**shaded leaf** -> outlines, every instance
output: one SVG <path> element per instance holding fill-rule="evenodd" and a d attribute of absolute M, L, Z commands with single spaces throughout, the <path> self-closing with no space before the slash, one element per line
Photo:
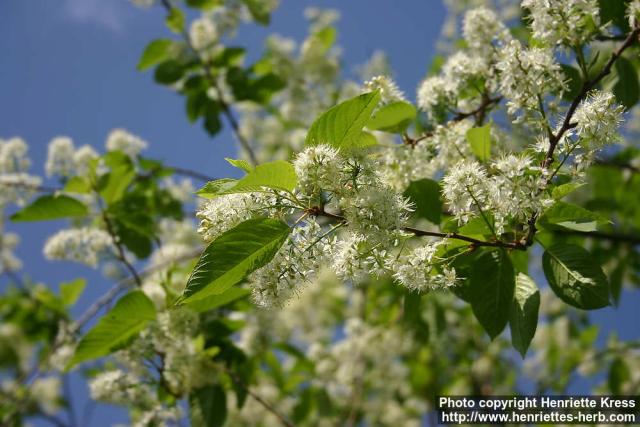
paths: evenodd
<path fill-rule="evenodd" d="M 550 247 L 544 252 L 542 260 L 543 269 L 550 286 L 556 295 L 568 304 L 586 310 L 601 308 L 609 305 L 609 283 L 601 267 L 588 251 L 577 245 L 563 243 L 559 243 Z"/>
<path fill-rule="evenodd" d="M 538 320 L 538 314 L 540 303 L 540 293 L 535 283 L 530 277 L 520 272 L 516 277 L 515 291 L 510 313 L 509 321 L 511 334 L 512 344 L 520 353 L 524 358 L 536 331 Z"/>
<path fill-rule="evenodd" d="M 470 269 L 470 283 L 467 296 L 473 309 L 473 313 L 492 339 L 499 335 L 507 325 L 514 295 L 515 281 L 514 268 L 506 252 L 502 250 L 495 250 L 484 253 L 475 259 Z"/>
<path fill-rule="evenodd" d="M 442 202 L 440 198 L 440 186 L 438 182 L 428 179 L 423 179 L 416 181 L 412 181 L 407 189 L 404 193 L 404 196 L 409 198 L 415 205 L 415 216 L 426 219 L 435 224 L 439 224 L 441 219 L 442 206 Z"/>

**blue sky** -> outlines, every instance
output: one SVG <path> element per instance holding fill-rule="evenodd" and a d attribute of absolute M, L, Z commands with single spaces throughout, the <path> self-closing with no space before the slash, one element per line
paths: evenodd
<path fill-rule="evenodd" d="M 150 40 L 170 35 L 163 25 L 164 12 L 159 8 L 140 10 L 123 0 L 1 0 L 0 5 L 0 100 L 0 139 L 19 135 L 29 143 L 34 172 L 42 175 L 48 140 L 59 135 L 68 135 L 78 144 L 90 144 L 102 149 L 107 134 L 112 128 L 123 127 L 149 141 L 148 156 L 164 160 L 171 165 L 187 167 L 214 176 L 224 176 L 234 173 L 222 158 L 235 155 L 236 147 L 232 135 L 227 130 L 212 140 L 198 126 L 187 123 L 181 98 L 153 82 L 151 73 L 138 73 L 135 68 L 139 55 Z M 377 49 L 387 51 L 400 87 L 412 97 L 435 52 L 434 47 L 444 16 L 444 10 L 439 0 L 348 0 L 283 0 L 269 29 L 253 26 L 241 27 L 237 44 L 247 46 L 252 53 L 259 52 L 268 33 L 274 32 L 301 40 L 308 29 L 302 11 L 308 6 L 330 7 L 340 10 L 339 43 L 344 50 L 345 69 L 349 70 L 363 62 Z M 18 251 L 26 270 L 33 279 L 53 286 L 80 276 L 90 277 L 88 289 L 78 305 L 78 311 L 108 289 L 109 283 L 95 271 L 67 263 L 53 263 L 44 260 L 41 253 L 43 243 L 52 230 L 52 223 L 9 227 L 19 232 L 23 239 Z M 604 309 L 592 315 L 607 331 L 616 330 L 623 338 L 638 338 L 634 325 L 640 324 L 637 312 L 633 308 L 640 300 L 637 296 L 624 299 L 620 310 Z M 121 411 L 95 410 L 92 425 L 100 426 L 123 420 Z"/>

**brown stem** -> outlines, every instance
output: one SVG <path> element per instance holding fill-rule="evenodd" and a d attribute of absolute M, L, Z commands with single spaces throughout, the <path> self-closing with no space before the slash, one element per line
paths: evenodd
<path fill-rule="evenodd" d="M 498 247 L 510 249 L 525 250 L 525 246 L 520 242 L 486 241 L 480 240 L 467 236 L 456 233 L 448 233 L 429 231 L 419 229 L 410 227 L 405 227 L 401 230 L 421 237 L 424 236 L 446 238 L 459 240 L 469 242 L 475 247 Z M 325 217 L 342 222 L 347 222 L 346 218 L 342 216 L 326 212 L 322 207 L 312 207 L 306 211 L 312 215 Z"/>
<path fill-rule="evenodd" d="M 115 232 L 113 225 L 109 216 L 106 211 L 102 210 L 102 216 L 108 233 L 111 237 L 113 243 L 116 248 L 116 257 L 125 267 L 129 272 L 133 278 L 137 286 L 140 287 L 142 286 L 142 282 L 137 272 L 131 263 L 127 259 L 123 248 Z"/>
<path fill-rule="evenodd" d="M 223 369 L 230 377 L 235 384 L 255 400 L 269 412 L 273 414 L 279 421 L 283 426 L 288 427 L 295 427 L 295 425 L 283 415 L 279 413 L 277 409 L 272 405 L 248 387 L 246 383 L 233 372 L 229 369 L 223 366 Z"/>
<path fill-rule="evenodd" d="M 623 52 L 635 42 L 640 32 L 640 27 L 636 27 L 628 34 L 624 41 L 611 56 L 601 71 L 592 79 L 584 82 L 580 92 L 571 104 L 560 128 L 555 134 L 551 134 L 549 140 L 549 148 L 541 167 L 548 168 L 553 161 L 554 152 L 559 142 L 567 131 L 576 126 L 575 123 L 570 123 L 577 108 L 591 90 L 606 76 L 610 73 L 613 66 L 617 59 L 621 56 Z"/>

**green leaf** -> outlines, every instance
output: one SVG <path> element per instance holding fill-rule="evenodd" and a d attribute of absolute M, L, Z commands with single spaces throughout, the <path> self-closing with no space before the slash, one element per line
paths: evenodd
<path fill-rule="evenodd" d="M 17 222 L 50 220 L 77 217 L 82 217 L 88 215 L 88 209 L 83 203 L 73 198 L 63 195 L 44 195 L 35 200 L 36 201 L 10 216 L 11 220 Z"/>
<path fill-rule="evenodd" d="M 185 27 L 185 18 L 184 14 L 180 8 L 176 7 L 172 7 L 170 11 L 165 20 L 166 24 L 169 29 L 175 33 L 179 34 L 183 32 Z"/>
<path fill-rule="evenodd" d="M 474 315 L 492 339 L 498 336 L 507 325 L 514 295 L 515 281 L 514 268 L 506 252 L 502 250 L 495 250 L 484 253 L 475 259 L 470 272 L 470 285 L 468 291 L 468 295 Z"/>
<path fill-rule="evenodd" d="M 99 192 L 107 204 L 111 204 L 116 202 L 122 198 L 125 192 L 135 177 L 136 174 L 134 169 L 130 165 L 125 163 L 115 167 L 105 176 L 104 180 L 105 180 Z"/>
<path fill-rule="evenodd" d="M 204 251 L 189 278 L 183 294 L 178 303 L 186 304 L 206 298 L 212 295 L 221 294 L 232 286 L 244 279 L 247 275 L 268 263 L 284 243 L 291 230 L 287 224 L 278 220 L 267 218 L 259 218 L 246 221 L 227 231 L 213 241 Z"/>
<path fill-rule="evenodd" d="M 220 0 L 186 0 L 186 4 L 190 7 L 195 8 L 202 10 L 207 10 L 211 9 L 216 6 L 221 4 L 223 2 Z"/>
<path fill-rule="evenodd" d="M 380 99 L 380 95 L 378 91 L 364 94 L 343 102 L 333 107 L 321 115 L 312 125 L 308 132 L 305 142 L 306 145 L 328 144 L 340 149 L 348 149 L 360 146 L 362 142 L 362 130 L 369 120 L 373 111 L 377 105 Z"/>
<path fill-rule="evenodd" d="M 103 317 L 94 328 L 89 331 L 80 341 L 73 357 L 67 366 L 67 370 L 79 363 L 107 355 L 119 348 L 146 327 L 148 323 L 156 319 L 156 311 L 153 303 L 142 291 L 132 291 L 120 299 L 115 305 L 112 310 Z"/>
<path fill-rule="evenodd" d="M 417 113 L 416 109 L 412 104 L 402 101 L 396 101 L 382 107 L 373 115 L 367 124 L 368 129 L 386 131 L 395 133 L 404 131 L 415 117 Z"/>
<path fill-rule="evenodd" d="M 466 134 L 466 138 L 470 145 L 472 151 L 477 158 L 483 162 L 489 160 L 491 153 L 491 145 L 490 132 L 491 124 L 489 123 L 481 127 L 475 127 L 468 130 Z"/>
<path fill-rule="evenodd" d="M 219 196 L 217 195 L 226 194 L 226 191 L 234 187 L 238 180 L 230 178 L 224 178 L 216 180 L 207 182 L 203 187 L 195 192 L 202 197 L 207 198 L 213 198 Z"/>
<path fill-rule="evenodd" d="M 609 283 L 601 267 L 588 251 L 577 245 L 563 243 L 559 243 L 550 247 L 544 252 L 542 260 L 543 269 L 550 286 L 556 295 L 568 304 L 578 308 L 587 310 L 605 307 L 609 305 Z"/>
<path fill-rule="evenodd" d="M 154 74 L 154 78 L 157 83 L 165 85 L 169 85 L 177 82 L 184 74 L 185 70 L 185 66 L 178 61 L 173 59 L 170 59 L 160 63 L 156 69 Z"/>
<path fill-rule="evenodd" d="M 137 69 L 141 71 L 145 70 L 164 61 L 170 57 L 172 48 L 174 42 L 169 39 L 158 39 L 149 43 L 145 49 L 141 57 L 137 66 Z"/>
<path fill-rule="evenodd" d="M 554 200 L 559 200 L 581 187 L 585 185 L 584 183 L 571 182 L 563 184 L 557 186 L 552 189 L 552 196 Z"/>
<path fill-rule="evenodd" d="M 632 373 L 627 364 L 620 357 L 616 357 L 609 367 L 608 380 L 608 386 L 611 393 L 615 395 L 619 395 L 623 394 L 622 386 L 632 378 Z"/>
<path fill-rule="evenodd" d="M 580 71 L 576 68 L 572 66 L 565 64 L 561 64 L 561 68 L 564 75 L 567 83 L 568 90 L 562 93 L 562 98 L 567 101 L 571 101 L 577 97 L 582 87 L 582 77 Z"/>
<path fill-rule="evenodd" d="M 78 176 L 74 176 L 69 179 L 66 183 L 64 187 L 64 191 L 73 193 L 84 194 L 91 192 L 91 185 L 88 180 L 82 177 Z"/>
<path fill-rule="evenodd" d="M 236 181 L 227 179 L 212 181 L 208 183 L 196 193 L 206 198 L 213 198 L 221 195 L 248 192 L 262 191 L 266 188 L 291 192 L 297 184 L 297 176 L 294 168 L 292 164 L 284 160 L 280 160 L 258 165 L 242 178 Z"/>
<path fill-rule="evenodd" d="M 596 213 L 590 211 L 579 206 L 559 201 L 545 211 L 538 221 L 538 225 L 548 230 L 563 229 L 575 230 L 585 232 L 595 231 L 599 225 L 604 225 L 610 222 L 606 218 Z"/>
<path fill-rule="evenodd" d="M 626 108 L 629 109 L 633 107 L 638 101 L 640 97 L 640 83 L 636 69 L 631 61 L 624 57 L 619 57 L 615 63 L 615 67 L 617 74 L 617 80 L 613 88 L 613 92 L 618 102 Z"/>
<path fill-rule="evenodd" d="M 270 17 L 269 8 L 267 4 L 264 0 L 243 0 L 249 11 L 254 21 L 262 25 L 269 25 L 270 21 Z"/>
<path fill-rule="evenodd" d="M 250 290 L 237 287 L 227 289 L 227 290 L 220 294 L 215 294 L 200 300 L 195 301 L 189 304 L 189 308 L 197 312 L 204 312 L 212 310 L 230 303 L 247 296 L 250 292 Z"/>
<path fill-rule="evenodd" d="M 248 161 L 240 159 L 237 159 L 225 158 L 226 161 L 233 166 L 242 170 L 247 173 L 251 172 L 254 168 Z"/>
<path fill-rule="evenodd" d="M 86 279 L 82 278 L 78 278 L 70 282 L 62 283 L 60 285 L 60 297 L 64 304 L 68 306 L 71 306 L 76 303 L 86 286 Z"/>
<path fill-rule="evenodd" d="M 535 283 L 530 277 L 520 272 L 516 277 L 514 298 L 511 306 L 509 322 L 511 334 L 512 344 L 520 353 L 524 358 L 536 331 L 538 320 L 538 314 L 540 303 L 540 293 Z"/>
<path fill-rule="evenodd" d="M 218 384 L 214 384 L 196 390 L 191 393 L 189 397 L 190 418 L 192 427 L 222 427 L 225 423 L 227 415 L 227 411 L 226 394 L 224 388 Z"/>
<path fill-rule="evenodd" d="M 435 224 L 439 224 L 441 219 L 442 203 L 440 196 L 440 186 L 438 182 L 428 179 L 422 179 L 420 180 L 411 182 L 404 194 L 404 196 L 409 198 L 415 205 L 415 215 L 419 218 L 424 218 Z"/>

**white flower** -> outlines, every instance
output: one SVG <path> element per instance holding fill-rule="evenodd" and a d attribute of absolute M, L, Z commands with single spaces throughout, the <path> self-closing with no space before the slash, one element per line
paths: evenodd
<path fill-rule="evenodd" d="M 76 150 L 73 156 L 73 160 L 75 168 L 75 173 L 80 176 L 85 175 L 88 171 L 90 162 L 100 156 L 90 145 L 85 144 Z"/>
<path fill-rule="evenodd" d="M 485 204 L 488 196 L 487 179 L 487 175 L 486 171 L 482 165 L 475 161 L 463 160 L 450 169 L 443 179 L 443 194 L 452 212 L 460 223 L 467 223 Z"/>
<path fill-rule="evenodd" d="M 107 232 L 95 228 L 85 227 L 62 230 L 50 237 L 45 244 L 44 250 L 44 254 L 47 259 L 54 260 L 66 260 L 78 262 L 89 266 L 96 267 L 101 258 L 114 252 L 111 236 Z"/>
<path fill-rule="evenodd" d="M 60 393 L 61 387 L 61 381 L 59 377 L 46 377 L 36 379 L 30 387 L 31 396 L 47 414 L 54 414 L 60 407 L 62 402 Z"/>
<path fill-rule="evenodd" d="M 323 190 L 334 192 L 339 192 L 344 185 L 346 179 L 344 171 L 345 165 L 345 161 L 339 154 L 337 149 L 327 145 L 322 144 L 320 145 L 312 146 L 299 153 L 293 163 L 298 179 L 298 186 L 303 193 L 311 198 L 319 196 L 319 192 Z"/>
<path fill-rule="evenodd" d="M 328 238 L 322 238 L 323 230 L 313 218 L 306 220 L 304 225 L 295 227 L 287 240 L 270 263 L 251 274 L 249 278 L 253 291 L 252 295 L 255 303 L 263 307 L 280 307 L 292 297 L 294 293 L 310 282 L 320 267 L 328 251 Z"/>
<path fill-rule="evenodd" d="M 561 91 L 565 89 L 566 85 L 560 65 L 556 61 L 551 49 L 539 48 L 524 48 L 519 41 L 513 40 L 499 52 L 499 57 L 495 67 L 500 71 L 499 82 L 499 89 L 507 99 L 508 114 L 514 114 L 519 110 L 537 111 L 539 106 L 539 99 L 548 93 Z"/>
<path fill-rule="evenodd" d="M 72 140 L 67 137 L 57 137 L 52 139 L 48 147 L 48 154 L 45 169 L 48 177 L 57 175 L 64 177 L 74 176 L 75 172 L 75 165 L 74 160 L 75 148 Z"/>
<path fill-rule="evenodd" d="M 573 115 L 573 120 L 577 125 L 575 130 L 580 138 L 587 146 L 591 145 L 595 147 L 599 147 L 616 142 L 620 139 L 618 129 L 622 121 L 621 116 L 625 108 L 615 103 L 615 97 L 611 92 L 597 91 L 591 92 L 585 101 L 580 104 Z"/>
<path fill-rule="evenodd" d="M 149 385 L 143 383 L 135 376 L 120 370 L 112 370 L 100 373 L 89 382 L 89 388 L 92 399 L 109 403 L 128 406 L 141 405 L 146 406 L 155 400 L 155 394 L 151 389 Z"/>
<path fill-rule="evenodd" d="M 202 16 L 202 17 L 195 19 L 191 24 L 189 31 L 189 38 L 192 45 L 196 50 L 202 50 L 210 47 L 217 41 L 219 34 L 214 22 L 208 16 Z"/>
<path fill-rule="evenodd" d="M 107 151 L 120 151 L 132 158 L 136 157 L 140 152 L 148 146 L 147 142 L 123 129 L 113 129 L 107 137 L 106 146 Z"/>
<path fill-rule="evenodd" d="M 0 227 L 0 274 L 18 270 L 22 267 L 22 262 L 14 253 L 14 251 L 20 241 L 20 236 L 14 233 L 4 232 Z"/>
<path fill-rule="evenodd" d="M 12 138 L 8 140 L 0 140 L 0 174 L 21 173 L 26 172 L 30 165 L 30 161 L 27 156 L 28 147 L 24 140 L 20 138 Z"/>
<path fill-rule="evenodd" d="M 479 55 L 485 56 L 491 53 L 493 46 L 503 44 L 512 39 L 507 28 L 493 11 L 484 7 L 480 7 L 469 11 L 465 14 L 463 22 L 463 32 L 464 38 L 472 51 Z"/>
<path fill-rule="evenodd" d="M 198 232 L 206 242 L 210 242 L 229 229 L 249 219 L 266 215 L 269 209 L 275 202 L 274 196 L 266 193 L 242 193 L 238 194 L 224 195 L 205 201 L 200 207 L 196 215 L 201 220 Z"/>
<path fill-rule="evenodd" d="M 599 6 L 597 0 L 522 0 L 522 7 L 529 9 L 530 13 L 531 28 L 535 38 L 553 45 L 561 42 L 571 46 L 577 46 L 589 41 L 591 37 L 598 32 L 599 20 Z"/>
<path fill-rule="evenodd" d="M 35 194 L 42 181 L 40 177 L 34 176 L 24 173 L 11 173 L 7 174 L 0 174 L 0 207 L 3 207 L 10 203 L 15 203 L 21 206 L 25 204 L 28 199 Z"/>
<path fill-rule="evenodd" d="M 417 247 L 408 254 L 402 256 L 393 262 L 392 268 L 394 272 L 393 277 L 399 282 L 411 290 L 422 292 L 432 289 L 454 286 L 456 283 L 456 276 L 455 269 L 444 266 L 443 273 L 438 273 L 434 268 L 436 264 L 442 263 L 443 260 L 437 258 L 436 253 L 439 247 L 446 242 L 442 240 L 437 242 Z"/>
<path fill-rule="evenodd" d="M 339 205 L 347 221 L 349 228 L 360 234 L 364 235 L 373 242 L 386 242 L 393 239 L 393 234 L 398 232 L 404 227 L 413 208 L 409 200 L 389 187 L 385 186 L 378 182 L 373 181 L 354 187 L 353 192 L 339 200 Z"/>
<path fill-rule="evenodd" d="M 441 76 L 429 77 L 422 81 L 418 89 L 417 98 L 417 104 L 421 110 L 425 111 L 432 118 L 438 117 L 438 113 L 449 105 L 454 97 L 457 86 L 452 82 Z"/>
<path fill-rule="evenodd" d="M 632 0 L 627 7 L 627 15 L 630 28 L 634 28 L 637 26 L 640 19 L 640 0 Z"/>
<path fill-rule="evenodd" d="M 395 101 L 406 101 L 406 98 L 404 94 L 398 87 L 394 80 L 386 75 L 382 75 L 371 78 L 364 85 L 364 90 L 368 92 L 379 90 L 382 102 L 386 104 Z"/>

